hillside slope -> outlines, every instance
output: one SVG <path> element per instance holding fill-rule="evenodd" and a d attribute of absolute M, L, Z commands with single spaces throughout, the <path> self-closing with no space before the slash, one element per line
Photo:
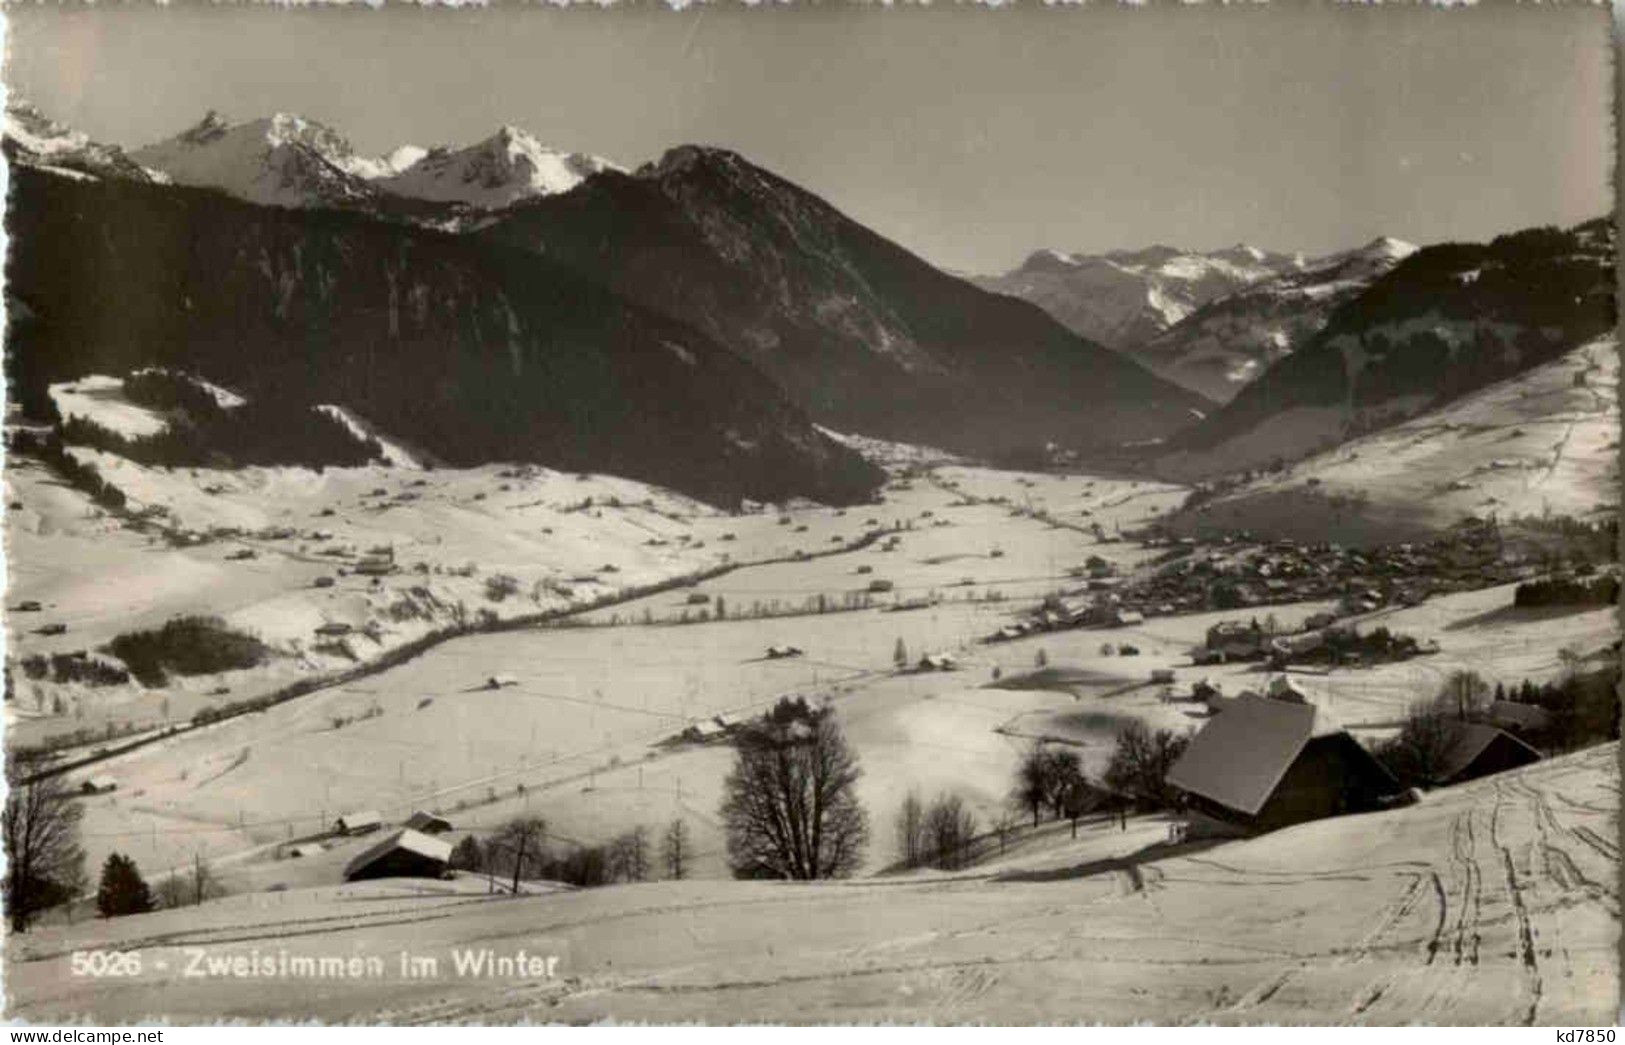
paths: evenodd
<path fill-rule="evenodd" d="M 1114 823 L 1086 827 L 1076 843 L 979 873 L 814 884 L 686 881 L 507 899 L 401 880 L 235 897 L 189 909 L 37 930 L 7 948 L 11 1015 L 40 1022 L 85 1016 L 116 1023 L 159 1012 L 177 1020 L 307 1018 L 401 1023 L 619 1020 L 819 1022 L 1154 1022 L 1560 1025 L 1608 1024 L 1617 1013 L 1619 907 L 1617 886 L 1618 744 L 1611 744 L 1432 794 L 1410 809 L 1316 822 L 1217 848 L 1143 849 L 1146 831 L 1120 834 Z M 382 955 L 384 975 L 339 983 L 182 975 L 193 951 L 211 958 Z M 555 977 L 458 977 L 452 973 L 453 949 L 559 956 Z M 91 993 L 67 973 L 71 952 L 86 948 L 140 949 L 141 975 L 101 981 Z M 402 979 L 395 958 L 402 951 L 439 960 L 441 972 L 429 981 Z"/>
<path fill-rule="evenodd" d="M 845 503 L 869 496 L 881 474 L 854 452 L 823 435 L 771 381 L 703 333 L 633 305 L 545 258 L 355 214 L 249 206 L 213 192 L 116 180 L 86 181 L 19 166 L 13 170 L 9 296 L 19 304 L 6 346 L 14 399 L 35 416 L 48 416 L 44 390 L 53 382 L 156 365 L 180 367 L 259 402 L 337 405 L 453 466 L 519 460 L 645 479 L 717 502 L 802 496 Z"/>
<path fill-rule="evenodd" d="M 1246 530 L 1307 540 L 1406 539 L 1453 525 L 1466 516 L 1541 517 L 1556 515 L 1602 523 L 1616 517 L 1619 497 L 1618 346 L 1610 336 L 1582 346 L 1532 370 L 1467 395 L 1443 407 L 1358 438 L 1223 491 L 1164 522 L 1181 533 Z"/>
<path fill-rule="evenodd" d="M 1313 341 L 1276 364 L 1221 409 L 1170 441 L 1170 452 L 1156 462 L 1156 471 L 1167 477 L 1192 479 L 1294 460 L 1443 405 L 1471 391 L 1538 366 L 1610 331 L 1614 325 L 1613 232 L 1605 219 L 1568 229 L 1530 229 L 1500 237 L 1487 244 L 1443 244 L 1418 251 L 1337 310 Z"/>
<path fill-rule="evenodd" d="M 1088 448 L 1166 435 L 1187 423 L 1205 400 L 1156 378 L 1135 364 L 1074 335 L 1033 305 L 983 291 L 926 263 L 845 216 L 827 202 L 725 150 L 684 145 L 629 176 L 606 171 L 570 192 L 515 208 L 478 235 L 544 255 L 643 305 L 700 329 L 773 376 L 816 420 L 839 430 L 991 454 L 1051 441 Z"/>

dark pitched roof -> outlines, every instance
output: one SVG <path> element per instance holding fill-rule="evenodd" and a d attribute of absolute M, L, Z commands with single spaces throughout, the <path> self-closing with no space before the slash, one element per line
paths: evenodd
<path fill-rule="evenodd" d="M 1244 693 L 1208 721 L 1167 774 L 1166 780 L 1175 787 L 1251 816 L 1259 811 L 1315 732 L 1315 708 L 1311 705 L 1284 702 Z"/>
<path fill-rule="evenodd" d="M 405 827 L 427 833 L 451 830 L 452 824 L 448 819 L 419 809 L 413 813 L 404 824 Z"/>
<path fill-rule="evenodd" d="M 396 849 L 403 849 L 442 863 L 448 862 L 453 848 L 451 843 L 410 829 L 403 828 L 374 844 L 348 862 L 344 870 L 344 877 L 348 879 L 364 868 Z"/>
<path fill-rule="evenodd" d="M 1444 757 L 1436 778 L 1440 783 L 1452 780 L 1464 771 L 1498 738 L 1504 737 L 1507 741 L 1526 751 L 1535 759 L 1542 757 L 1538 751 L 1514 735 L 1494 727 L 1477 723 L 1462 723 L 1459 727 L 1456 739 Z"/>

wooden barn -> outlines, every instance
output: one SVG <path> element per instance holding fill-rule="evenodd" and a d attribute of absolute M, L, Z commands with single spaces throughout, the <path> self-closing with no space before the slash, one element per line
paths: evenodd
<path fill-rule="evenodd" d="M 1442 760 L 1442 765 L 1434 780 L 1435 786 L 1448 786 L 1517 768 L 1538 761 L 1542 756 L 1536 749 L 1506 731 L 1478 723 L 1464 723 L 1459 726 L 1456 738 Z"/>
<path fill-rule="evenodd" d="M 1166 780 L 1186 796 L 1188 811 L 1208 829 L 1240 833 L 1272 830 L 1309 820 L 1378 809 L 1402 790 L 1394 776 L 1343 729 L 1317 729 L 1314 705 L 1276 700 L 1244 692 L 1210 720 L 1168 772 Z"/>
<path fill-rule="evenodd" d="M 446 872 L 453 846 L 448 842 L 408 828 L 404 828 L 387 836 L 352 859 L 345 867 L 344 876 L 347 881 L 399 877 L 440 878 Z"/>
<path fill-rule="evenodd" d="M 334 828 L 335 833 L 349 835 L 368 832 L 381 827 L 383 822 L 381 814 L 375 810 L 363 810 L 344 814 L 335 821 Z"/>

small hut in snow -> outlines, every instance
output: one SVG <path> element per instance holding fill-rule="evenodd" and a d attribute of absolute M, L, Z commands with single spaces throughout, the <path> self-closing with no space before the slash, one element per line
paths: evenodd
<path fill-rule="evenodd" d="M 432 835 L 450 832 L 453 828 L 451 822 L 445 818 L 419 809 L 413 813 L 404 824 L 406 828 Z"/>
<path fill-rule="evenodd" d="M 363 833 L 375 830 L 382 826 L 382 816 L 377 810 L 365 810 L 347 813 L 338 818 L 334 826 L 335 831 L 340 834 L 350 835 Z"/>

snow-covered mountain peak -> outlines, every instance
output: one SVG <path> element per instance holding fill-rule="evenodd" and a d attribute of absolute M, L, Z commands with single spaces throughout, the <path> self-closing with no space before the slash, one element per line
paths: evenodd
<path fill-rule="evenodd" d="M 180 134 L 179 139 L 195 145 L 204 145 L 219 138 L 229 131 L 231 124 L 218 110 L 210 109 L 198 123 Z"/>
<path fill-rule="evenodd" d="M 10 161 L 45 169 L 75 177 L 115 177 L 150 182 L 164 181 L 163 176 L 134 162 L 119 147 L 95 142 L 86 135 L 56 122 L 27 100 L 12 91 L 5 106 L 3 135 L 6 155 Z"/>
<path fill-rule="evenodd" d="M 1402 260 L 1421 249 L 1415 244 L 1392 237 L 1381 236 L 1360 248 L 1360 252 L 1369 256 L 1388 258 L 1396 261 Z"/>
<path fill-rule="evenodd" d="M 503 125 L 492 136 L 462 149 L 443 147 L 420 151 L 415 159 L 396 168 L 395 173 L 377 180 L 381 188 L 398 195 L 434 201 L 462 203 L 481 208 L 502 207 L 524 199 L 567 192 L 594 173 L 622 168 L 600 157 L 551 149 L 526 130 L 512 125 Z M 399 149 L 389 162 L 405 159 Z"/>
<path fill-rule="evenodd" d="M 295 114 L 281 113 L 234 125 L 219 113 L 211 110 L 200 122 L 175 137 L 135 151 L 135 160 L 169 175 L 176 183 L 219 189 L 250 202 L 295 207 L 351 202 L 369 197 L 370 162 L 357 157 L 345 137 L 328 126 Z"/>

